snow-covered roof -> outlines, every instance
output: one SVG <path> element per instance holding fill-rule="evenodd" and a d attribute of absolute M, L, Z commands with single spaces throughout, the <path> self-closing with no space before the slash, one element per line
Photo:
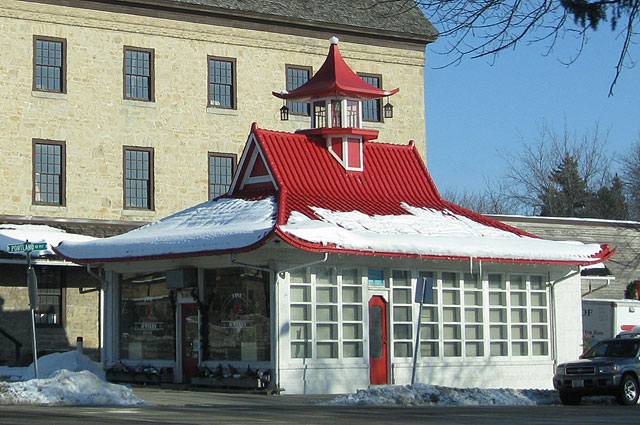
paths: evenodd
<path fill-rule="evenodd" d="M 97 262 L 207 255 L 246 251 L 259 247 L 272 235 L 277 235 L 290 245 L 307 251 L 460 260 L 584 265 L 602 262 L 614 253 L 607 245 L 545 240 L 445 201 L 439 195 L 416 149 L 412 144 L 404 146 L 366 142 L 364 148 L 364 171 L 355 173 L 344 169 L 330 155 L 323 140 L 309 135 L 277 132 L 260 129 L 254 124 L 244 156 L 258 148 L 274 182 L 250 190 L 239 188 L 227 196 L 202 204 L 122 235 L 83 243 L 64 242 L 54 250 L 64 257 L 77 262 Z M 240 173 L 251 175 L 253 169 L 244 166 L 241 158 Z"/>
<path fill-rule="evenodd" d="M 83 242 L 92 240 L 96 238 L 83 235 L 68 233 L 63 230 L 44 225 L 26 225 L 0 224 L 0 252 L 8 252 L 8 245 L 25 243 L 27 241 L 33 243 L 41 243 L 43 242 L 47 244 L 47 249 L 42 251 L 35 251 L 31 253 L 31 257 L 42 255 L 53 255 L 54 253 L 50 248 L 56 246 L 63 241 Z M 25 252 L 16 252 L 15 254 L 25 256 Z"/>
<path fill-rule="evenodd" d="M 56 248 L 57 252 L 64 257 L 82 262 L 161 257 L 241 251 L 249 249 L 262 241 L 274 229 L 277 204 L 272 196 L 259 200 L 250 200 L 223 198 L 201 204 L 124 234 L 102 239 L 97 239 L 88 243 L 65 242 Z"/>
<path fill-rule="evenodd" d="M 408 213 L 400 215 L 369 216 L 357 211 L 347 212 L 339 212 L 313 208 L 319 219 L 312 219 L 298 212 L 292 213 L 287 224 L 279 229 L 296 238 L 323 245 L 333 245 L 346 250 L 404 254 L 426 257 L 465 258 L 496 260 L 563 262 L 592 262 L 594 256 L 602 250 L 600 244 L 584 244 L 580 242 L 562 241 L 553 241 L 519 235 L 503 230 L 483 225 L 468 218 L 443 211 L 427 208 L 418 208 L 403 204 Z"/>

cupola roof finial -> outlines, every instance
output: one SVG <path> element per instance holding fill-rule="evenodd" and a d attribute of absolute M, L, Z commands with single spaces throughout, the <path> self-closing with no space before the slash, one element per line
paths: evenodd
<path fill-rule="evenodd" d="M 332 45 L 337 44 L 338 44 L 339 40 L 338 37 L 334 36 L 332 36 L 329 40 Z"/>

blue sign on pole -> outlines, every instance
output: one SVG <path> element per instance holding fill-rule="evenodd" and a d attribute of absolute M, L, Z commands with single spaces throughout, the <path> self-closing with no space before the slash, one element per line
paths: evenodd
<path fill-rule="evenodd" d="M 415 298 L 415 303 L 424 303 L 429 304 L 433 303 L 433 290 L 435 279 L 432 277 L 421 277 L 417 279 Z"/>

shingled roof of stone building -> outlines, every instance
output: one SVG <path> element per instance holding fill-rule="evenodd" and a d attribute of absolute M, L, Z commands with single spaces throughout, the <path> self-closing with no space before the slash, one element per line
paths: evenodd
<path fill-rule="evenodd" d="M 228 13 L 239 16 L 267 19 L 271 20 L 304 22 L 314 26 L 323 25 L 329 29 L 333 26 L 345 26 L 397 34 L 427 42 L 433 42 L 438 36 L 438 32 L 413 0 L 408 1 L 386 2 L 378 0 L 361 0 L 357 1 L 345 0 L 140 0 L 141 3 L 152 4 L 159 6 L 173 4 L 174 7 L 185 6 L 199 6 L 220 13 Z"/>

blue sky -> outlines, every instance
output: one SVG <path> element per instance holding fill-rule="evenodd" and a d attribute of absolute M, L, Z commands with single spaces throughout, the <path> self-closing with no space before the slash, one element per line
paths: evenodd
<path fill-rule="evenodd" d="M 425 69 L 425 91 L 427 134 L 427 166 L 440 192 L 450 190 L 471 192 L 484 190 L 486 183 L 502 177 L 505 172 L 504 161 L 497 152 L 517 152 L 522 147 L 522 140 L 537 141 L 538 129 L 544 120 L 561 131 L 565 122 L 569 131 L 582 135 L 598 123 L 602 134 L 608 133 L 608 151 L 622 153 L 640 137 L 640 66 L 623 71 L 614 89 L 614 96 L 608 97 L 621 45 L 606 26 L 593 33 L 588 44 L 576 62 L 569 66 L 563 64 L 575 51 L 577 44 L 570 40 L 563 40 L 549 56 L 544 56 L 544 45 L 519 45 L 516 49 L 502 52 L 491 65 L 491 59 L 465 59 L 460 65 L 434 70 L 451 59 L 433 52 L 444 49 L 444 40 L 440 39 L 427 49 L 427 65 Z M 640 53 L 640 49 L 636 48 L 631 53 Z"/>

